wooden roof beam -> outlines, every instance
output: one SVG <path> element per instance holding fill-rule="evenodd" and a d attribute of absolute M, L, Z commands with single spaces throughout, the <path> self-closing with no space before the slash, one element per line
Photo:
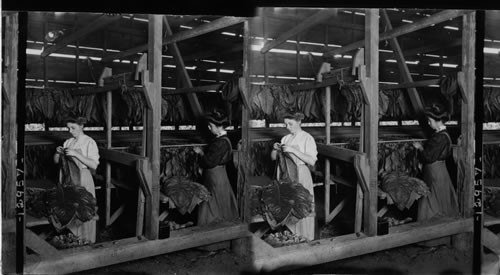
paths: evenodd
<path fill-rule="evenodd" d="M 445 10 L 410 24 L 395 28 L 387 32 L 380 34 L 380 41 L 384 41 L 393 38 L 419 30 L 455 17 L 457 17 L 472 12 L 468 10 Z M 324 55 L 329 55 L 333 56 L 337 54 L 342 54 L 351 51 L 355 50 L 364 46 L 364 40 L 360 40 L 351 44 L 329 51 L 325 52 Z"/>
<path fill-rule="evenodd" d="M 169 49 L 173 56 L 176 62 L 176 66 L 180 73 L 181 80 L 185 88 L 192 88 L 193 86 L 187 70 L 186 70 L 182 56 L 176 42 L 174 41 Z M 203 110 L 200 104 L 196 95 L 197 94 L 189 93 L 185 96 L 187 96 L 189 103 L 195 117 L 199 117 L 199 116 L 203 115 Z M 170 27 L 166 16 L 163 16 L 163 23 L 165 26 L 165 33 L 171 37 L 174 36 Z"/>
<path fill-rule="evenodd" d="M 360 31 L 364 31 L 364 25 L 360 24 L 351 23 L 343 21 L 337 20 L 330 20 L 323 23 L 327 25 L 330 27 L 342 28 Z M 288 20 L 296 22 L 298 18 L 295 16 L 291 15 L 278 15 L 274 14 L 271 12 L 266 10 L 264 14 L 270 18 L 280 20 Z M 303 20 L 303 18 L 299 18 L 299 19 Z"/>
<path fill-rule="evenodd" d="M 195 37 L 211 32 L 234 25 L 243 22 L 246 18 L 236 17 L 223 17 L 208 23 L 204 24 L 189 30 L 179 32 L 175 34 L 169 35 L 164 39 L 163 44 L 164 45 L 185 40 L 191 38 Z M 103 62 L 107 62 L 142 52 L 147 50 L 148 46 L 149 45 L 145 44 L 121 52 L 104 57 L 101 61 Z"/>
<path fill-rule="evenodd" d="M 184 61 L 190 61 L 198 59 L 210 58 L 211 57 L 224 55 L 224 54 L 243 51 L 243 47 L 242 43 L 239 43 L 231 47 L 219 50 L 209 50 L 192 54 L 184 56 Z"/>
<path fill-rule="evenodd" d="M 394 52 L 401 75 L 402 74 L 404 81 L 409 83 L 414 82 L 410 72 L 398 40 L 394 36 L 394 38 L 389 39 L 389 43 Z M 411 104 L 417 116 L 418 121 L 421 126 L 426 125 L 426 119 L 420 115 L 424 112 L 422 101 L 415 87 L 410 87 L 407 89 Z M 381 18 L 385 25 L 389 31 L 393 30 L 389 17 L 385 9 L 381 9 Z"/>
<path fill-rule="evenodd" d="M 266 53 L 271 49 L 283 43 L 288 39 L 315 25 L 325 20 L 329 17 L 333 16 L 337 11 L 336 9 L 324 9 L 314 14 L 297 25 L 291 29 L 287 31 L 278 37 L 274 40 L 265 43 L 262 49 L 261 48 L 261 53 Z"/>
<path fill-rule="evenodd" d="M 408 57 L 417 55 L 418 54 L 423 54 L 440 50 L 448 48 L 461 46 L 462 42 L 461 39 L 456 39 L 449 43 L 444 44 L 442 43 L 438 43 L 408 50 L 404 54 L 404 56 Z"/>
<path fill-rule="evenodd" d="M 69 35 L 64 37 L 58 42 L 54 45 L 46 49 L 41 53 L 40 57 L 46 57 L 60 49 L 75 41 L 77 41 L 83 38 L 87 35 L 103 27 L 104 26 L 109 24 L 120 19 L 120 16 L 112 16 L 103 14 L 95 20 L 81 28 L 75 32 Z"/>

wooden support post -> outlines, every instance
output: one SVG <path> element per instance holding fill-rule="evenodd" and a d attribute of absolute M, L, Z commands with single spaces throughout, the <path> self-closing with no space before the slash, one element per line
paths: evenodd
<path fill-rule="evenodd" d="M 5 38 L 3 46 L 4 47 L 2 55 L 4 67 L 2 84 L 8 98 L 8 103 L 2 102 L 5 106 L 2 110 L 2 180 L 2 198 L 1 202 L 2 206 L 2 254 L 1 259 L 3 273 L 16 273 L 16 252 L 22 256 L 24 252 L 24 243 L 21 248 L 16 241 L 22 238 L 22 232 L 16 232 L 16 195 L 17 189 L 16 185 L 17 181 L 17 152 L 18 133 L 17 129 L 18 87 L 18 58 L 19 44 L 18 46 L 19 16 L 17 12 L 9 15 L 5 18 Z M 15 234 L 19 234 L 21 238 L 17 239 Z M 8 223 L 14 225 L 9 229 Z M 22 269 L 17 271 L 22 273 Z"/>
<path fill-rule="evenodd" d="M 394 52 L 400 72 L 403 78 L 404 82 L 410 83 L 414 81 L 413 80 L 408 67 L 402 50 L 398 41 L 396 37 L 389 39 L 389 43 Z M 427 123 L 427 119 L 423 115 L 424 109 L 421 98 L 416 89 L 412 87 L 407 89 L 408 94 L 416 116 L 418 119 L 419 123 L 423 128 Z M 386 10 L 385 9 L 381 9 L 382 12 L 381 17 L 384 22 L 386 26 L 388 31 L 391 31 L 393 28 Z"/>
<path fill-rule="evenodd" d="M 328 157 L 325 158 L 324 187 L 324 193 L 325 207 L 324 211 L 325 217 L 325 224 L 329 223 L 331 221 L 330 216 L 330 201 L 331 203 L 330 196 L 330 172 L 331 174 L 330 167 L 330 161 Z M 330 116 L 331 108 L 331 89 L 328 85 L 325 89 L 325 96 L 326 94 L 325 103 L 325 144 L 328 146 L 331 142 L 331 114 Z M 330 63 L 323 63 L 322 67 L 321 65 L 322 70 L 320 70 L 318 74 L 330 71 L 331 67 Z"/>
<path fill-rule="evenodd" d="M 379 9 L 367 9 L 365 19 L 365 41 L 364 43 L 366 56 L 365 60 L 366 64 L 366 78 L 362 76 L 362 85 L 364 85 L 368 100 L 368 104 L 363 104 L 363 113 L 362 124 L 364 136 L 364 140 L 360 141 L 364 143 L 364 149 L 367 156 L 369 171 L 369 176 L 368 193 L 364 197 L 364 232 L 369 236 L 377 235 L 377 171 L 378 163 L 377 159 L 378 153 L 377 146 L 378 136 L 378 108 L 379 104 L 378 95 L 378 77 L 379 73 L 378 69 L 379 61 Z"/>
<path fill-rule="evenodd" d="M 239 199 L 238 203 L 240 218 L 245 224 L 251 221 L 250 202 L 250 190 L 248 186 L 249 174 L 250 146 L 249 123 L 249 106 L 244 104 L 242 107 L 241 136 L 241 151 L 239 152 L 238 171 L 238 175 L 237 190 Z M 250 86 L 248 79 L 250 74 L 249 62 L 251 57 L 250 32 L 250 22 L 246 20 L 243 27 L 243 72 L 239 82 L 241 91 L 244 96 L 248 95 L 248 93 Z M 235 254 L 246 257 L 250 254 L 251 247 L 248 239 L 243 238 L 232 241 L 232 250 Z"/>
<path fill-rule="evenodd" d="M 464 90 L 467 94 L 466 102 L 462 102 L 461 107 L 461 134 L 462 140 L 459 149 L 458 170 L 457 183 L 459 206 L 461 215 L 466 218 L 472 217 L 473 212 L 472 205 L 473 207 L 474 169 L 475 128 L 474 117 L 475 71 L 475 50 L 476 14 L 474 12 L 463 15 L 462 52 L 462 71 L 464 74 L 464 81 L 463 86 Z M 472 249 L 471 234 L 463 234 L 453 238 L 453 243 L 455 247 L 461 250 L 467 251 Z"/>
<path fill-rule="evenodd" d="M 148 111 L 148 124 L 145 130 L 147 131 L 147 156 L 150 162 L 151 172 L 151 196 L 147 198 L 146 202 L 145 223 L 145 236 L 149 239 L 157 239 L 159 230 L 159 191 L 160 159 L 160 150 L 161 110 L 161 96 L 162 48 L 162 20 L 163 16 L 159 15 L 149 15 L 148 36 L 148 43 L 149 47 L 148 52 L 149 60 L 148 64 L 149 78 L 151 85 L 148 93 L 151 97 L 152 109 Z"/>
<path fill-rule="evenodd" d="M 168 43 L 171 43 L 169 49 L 173 56 L 176 62 L 176 66 L 180 74 L 181 78 L 184 88 L 192 88 L 193 86 L 191 80 L 187 71 L 185 67 L 183 59 L 178 47 L 174 40 Z M 203 110 L 200 104 L 196 95 L 194 94 L 188 94 L 187 97 L 191 108 L 195 117 L 199 117 L 203 114 Z M 169 25 L 167 18 L 163 16 L 163 22 L 165 26 L 165 30 L 166 34 L 172 36 L 172 32 Z M 161 61 L 161 55 L 160 58 Z"/>
<path fill-rule="evenodd" d="M 106 161 L 105 190 L 105 208 L 106 212 L 105 217 L 105 225 L 108 226 L 110 225 L 111 191 L 111 163 L 108 161 Z M 106 115 L 106 148 L 111 150 L 112 144 L 112 92 L 108 91 L 106 95 L 106 103 L 107 103 L 106 107 L 107 111 Z"/>
<path fill-rule="evenodd" d="M 138 188 L 138 206 L 137 210 L 136 231 L 136 236 L 141 236 L 143 233 L 144 222 L 144 218 L 145 198 L 144 193 L 141 188 Z M 147 117 L 148 111 L 146 108 L 143 112 L 143 124 L 142 139 L 141 156 L 145 157 L 146 156 L 147 144 L 147 137 L 146 133 L 148 132 L 144 129 L 146 129 L 148 124 L 147 121 Z"/>

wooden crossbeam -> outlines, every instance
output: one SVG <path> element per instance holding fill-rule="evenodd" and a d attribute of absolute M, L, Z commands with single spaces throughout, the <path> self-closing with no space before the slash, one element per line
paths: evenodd
<path fill-rule="evenodd" d="M 68 44 L 79 40 L 83 38 L 87 35 L 103 27 L 104 26 L 116 21 L 120 19 L 120 16 L 113 16 L 102 14 L 95 20 L 91 22 L 75 32 L 63 38 L 58 42 L 54 45 L 50 47 L 45 49 L 40 55 L 42 57 L 46 57 L 60 49 L 67 46 Z"/>
<path fill-rule="evenodd" d="M 396 37 L 389 39 L 389 43 L 394 52 L 400 72 L 405 82 L 410 83 L 414 81 L 411 75 L 402 50 L 398 41 Z M 418 121 L 421 126 L 426 125 L 426 118 L 420 115 L 423 113 L 424 109 L 421 98 L 417 91 L 414 87 L 407 88 L 410 101 L 417 117 Z M 381 9 L 381 18 L 385 25 L 389 31 L 393 30 L 391 22 L 386 10 Z"/>
<path fill-rule="evenodd" d="M 194 54 L 185 55 L 183 58 L 185 62 L 194 60 L 208 58 L 216 56 L 221 56 L 229 53 L 238 52 L 242 52 L 243 50 L 243 44 L 242 46 L 241 42 L 230 47 L 221 49 L 220 50 L 216 49 L 215 50 L 213 49 L 201 52 L 193 53 Z"/>
<path fill-rule="evenodd" d="M 448 43 L 439 43 L 416 48 L 410 49 L 404 52 L 404 56 L 409 57 L 414 56 L 418 54 L 423 54 L 431 52 L 448 48 L 457 47 L 461 45 L 462 43 L 461 39 L 455 39 Z"/>
<path fill-rule="evenodd" d="M 146 159 L 145 157 L 129 153 L 117 151 L 116 150 L 108 149 L 103 147 L 99 147 L 99 153 L 101 158 L 105 160 L 107 160 L 118 163 L 133 167 L 138 160 L 142 160 Z"/>
<path fill-rule="evenodd" d="M 335 19 L 331 19 L 329 20 L 321 23 L 328 25 L 328 27 L 347 29 L 360 31 L 364 31 L 364 25 L 347 22 Z M 296 19 L 302 20 L 305 18 L 298 18 L 297 16 L 291 15 L 286 15 L 282 14 L 278 15 L 266 10 L 265 12 L 265 16 L 269 16 L 267 17 L 271 19 L 284 20 L 288 20 L 296 22 L 298 20 Z"/>
<path fill-rule="evenodd" d="M 170 33 L 163 41 L 163 45 L 172 44 L 170 43 L 178 42 L 195 37 L 211 32 L 234 25 L 243 22 L 246 18 L 234 17 L 223 17 L 208 23 L 204 24 L 189 30 L 184 31 L 174 34 Z M 125 51 L 104 57 L 101 61 L 103 62 L 107 62 L 142 52 L 147 50 L 148 46 L 147 44 L 144 44 Z"/>
<path fill-rule="evenodd" d="M 425 87 L 431 85 L 439 85 L 441 79 L 429 79 L 431 80 L 426 80 L 410 82 L 407 82 L 395 85 L 384 84 L 380 84 L 379 83 L 380 89 L 384 90 L 385 89 L 398 89 L 414 87 Z"/>
<path fill-rule="evenodd" d="M 425 28 L 442 22 L 471 12 L 467 10 L 445 10 L 410 24 L 395 28 L 390 31 L 380 34 L 380 41 L 385 41 L 385 40 L 393 38 Z M 332 56 L 355 50 L 364 46 L 364 39 L 350 44 L 324 53 L 325 56 L 329 55 Z"/>
<path fill-rule="evenodd" d="M 500 255 L 500 236 L 498 236 L 487 228 L 483 228 L 482 234 L 483 238 L 483 245 L 492 251 L 497 255 Z"/>
<path fill-rule="evenodd" d="M 364 154 L 357 151 L 347 149 L 331 145 L 327 145 L 319 143 L 317 145 L 318 153 L 323 156 L 340 160 L 351 163 L 354 163 L 354 157 L 357 155 Z"/>
<path fill-rule="evenodd" d="M 294 92 L 298 92 L 306 90 L 311 90 L 324 87 L 332 86 L 338 83 L 338 79 L 334 78 L 330 78 L 326 79 L 321 82 L 307 82 L 295 84 L 290 86 L 290 91 Z"/>
<path fill-rule="evenodd" d="M 112 224 L 120 217 L 124 210 L 125 206 L 125 204 L 122 204 L 113 214 L 110 218 L 109 224 Z"/>
<path fill-rule="evenodd" d="M 164 94 L 173 94 L 171 95 L 178 94 L 184 94 L 201 92 L 205 92 L 209 90 L 220 90 L 222 86 L 222 84 L 216 84 L 212 85 L 200 86 L 188 88 L 181 88 L 174 90 L 170 90 Z"/>
<path fill-rule="evenodd" d="M 329 222 L 331 222 L 340 212 L 344 207 L 346 202 L 346 201 L 344 198 L 334 209 L 331 213 L 330 212 L 327 218 L 326 216 L 326 221 Z"/>
<path fill-rule="evenodd" d="M 299 24 L 282 34 L 278 37 L 272 41 L 266 42 L 261 50 L 261 53 L 266 53 L 271 49 L 283 43 L 288 39 L 313 26 L 323 21 L 329 17 L 333 16 L 337 11 L 336 9 L 324 9 L 314 14 L 308 18 L 304 20 Z"/>
<path fill-rule="evenodd" d="M 367 196 L 370 191 L 369 188 L 369 168 L 367 159 L 365 155 L 359 155 L 359 154 L 354 157 L 354 166 L 357 177 L 364 195 Z"/>
<path fill-rule="evenodd" d="M 26 229 L 25 232 L 26 246 L 33 250 L 34 251 L 42 257 L 45 258 L 56 256 L 59 256 L 61 253 L 54 247 L 41 238 L 32 231 L 30 229 Z"/>

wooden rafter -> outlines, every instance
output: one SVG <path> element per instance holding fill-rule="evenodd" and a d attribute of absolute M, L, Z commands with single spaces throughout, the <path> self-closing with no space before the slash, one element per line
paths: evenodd
<path fill-rule="evenodd" d="M 400 36 L 409 33 L 422 29 L 449 19 L 464 15 L 471 12 L 467 10 L 447 10 L 432 15 L 428 17 L 415 22 L 414 23 L 395 28 L 390 31 L 380 34 L 380 41 L 382 41 Z M 364 46 L 364 40 L 361 40 L 345 46 L 340 48 L 325 52 L 324 55 L 332 55 L 340 54 L 354 50 L 355 50 Z"/>
<path fill-rule="evenodd" d="M 446 43 L 439 43 L 428 45 L 421 47 L 410 49 L 404 52 L 404 56 L 409 57 L 414 56 L 418 54 L 423 54 L 449 48 L 456 47 L 460 46 L 462 43 L 461 39 L 455 39 L 450 42 Z"/>
<path fill-rule="evenodd" d="M 163 41 L 163 46 L 171 43 L 178 42 L 195 37 L 211 32 L 227 27 L 243 22 L 246 18 L 232 17 L 223 17 L 208 23 L 204 24 L 189 30 L 179 32 L 175 34 L 169 34 Z M 141 45 L 128 50 L 123 51 L 115 54 L 104 57 L 101 61 L 103 62 L 107 62 L 142 52 L 147 50 L 147 44 Z"/>
<path fill-rule="evenodd" d="M 331 27 L 347 29 L 355 30 L 360 31 L 364 31 L 364 25 L 360 24 L 356 24 L 343 21 L 336 19 L 332 19 L 322 23 Z M 266 16 L 270 19 L 287 20 L 291 21 L 302 20 L 304 19 L 302 18 L 297 18 L 296 16 L 290 15 L 277 15 L 265 10 L 264 15 L 262 16 Z"/>
<path fill-rule="evenodd" d="M 182 56 L 176 42 L 173 42 L 169 49 L 173 56 L 175 60 L 177 68 L 180 73 L 182 83 L 185 88 L 192 88 L 193 86 L 187 70 L 186 70 Z M 192 93 L 188 93 L 187 96 L 189 103 L 195 117 L 199 117 L 203 114 L 203 110 L 200 104 L 196 95 Z M 163 22 L 165 26 L 165 31 L 169 36 L 173 36 L 170 26 L 169 26 L 167 18 L 164 15 Z"/>
<path fill-rule="evenodd" d="M 64 37 L 58 42 L 54 45 L 48 48 L 44 49 L 40 56 L 42 57 L 46 57 L 60 49 L 67 46 L 68 44 L 83 38 L 87 35 L 103 27 L 104 26 L 116 21 L 120 19 L 120 16 L 101 15 L 92 22 L 86 25 L 80 29 L 73 33 L 69 35 Z"/>
<path fill-rule="evenodd" d="M 408 83 L 412 83 L 413 79 L 410 72 L 404 56 L 403 52 L 396 37 L 389 39 L 389 43 L 394 52 L 400 72 L 403 76 L 404 82 Z M 426 125 L 426 119 L 419 114 L 423 113 L 424 109 L 421 98 L 417 91 L 414 87 L 407 88 L 407 89 L 410 100 L 416 115 L 419 121 L 420 125 Z M 393 30 L 391 22 L 389 17 L 387 13 L 384 9 L 381 9 L 381 18 L 389 31 Z"/>
<path fill-rule="evenodd" d="M 224 48 L 219 50 L 209 50 L 201 52 L 199 52 L 187 55 L 186 54 L 183 58 L 184 62 L 191 61 L 198 59 L 201 59 L 208 58 L 216 56 L 221 56 L 229 53 L 238 52 L 242 52 L 243 50 L 243 46 L 240 42 L 228 48 Z"/>
<path fill-rule="evenodd" d="M 204 92 L 210 90 L 219 90 L 222 86 L 222 84 L 215 84 L 213 85 L 200 86 L 189 88 L 182 88 L 174 90 L 171 90 L 165 93 L 166 94 L 184 94 L 200 92 Z"/>
<path fill-rule="evenodd" d="M 297 25 L 279 36 L 275 39 L 266 43 L 261 50 L 261 53 L 266 53 L 271 49 L 283 43 L 288 39 L 313 26 L 323 21 L 329 17 L 333 16 L 336 11 L 335 9 L 324 9 L 314 14 Z"/>

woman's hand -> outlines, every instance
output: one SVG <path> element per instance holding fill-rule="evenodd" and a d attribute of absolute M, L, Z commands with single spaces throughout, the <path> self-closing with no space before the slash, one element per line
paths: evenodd
<path fill-rule="evenodd" d="M 281 144 L 277 142 L 273 144 L 273 149 L 275 150 L 279 150 L 277 151 L 281 150 Z"/>
<path fill-rule="evenodd" d="M 416 149 L 420 151 L 423 150 L 423 147 L 421 143 L 419 142 L 414 142 L 413 145 Z"/>
<path fill-rule="evenodd" d="M 81 155 L 79 152 L 73 149 L 66 148 L 65 151 L 64 149 L 66 155 L 68 156 L 77 157 Z"/>
<path fill-rule="evenodd" d="M 58 146 L 56 149 L 56 153 L 61 154 L 65 154 L 64 149 L 62 146 Z"/>
<path fill-rule="evenodd" d="M 202 154 L 203 152 L 203 150 L 199 147 L 194 147 L 193 149 L 196 154 Z"/>

